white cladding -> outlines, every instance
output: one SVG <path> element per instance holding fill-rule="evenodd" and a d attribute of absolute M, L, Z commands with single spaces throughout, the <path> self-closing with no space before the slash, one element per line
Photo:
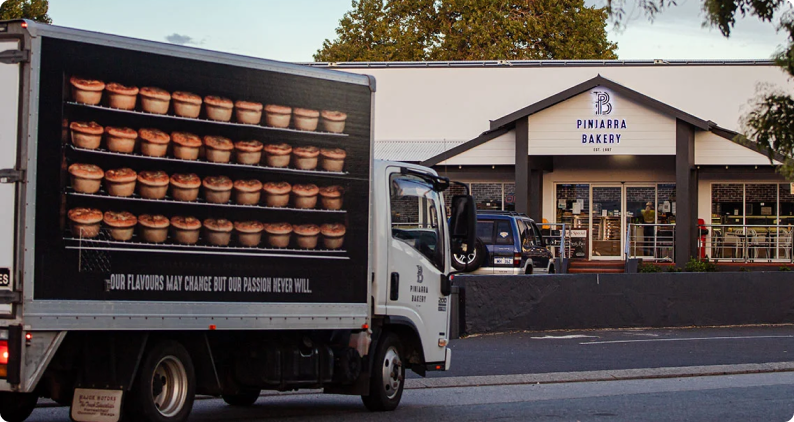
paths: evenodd
<path fill-rule="evenodd" d="M 483 144 L 463 152 L 447 160 L 440 163 L 440 165 L 515 165 L 515 130 L 511 130 L 506 133 Z"/>
<path fill-rule="evenodd" d="M 768 157 L 717 135 L 711 132 L 705 132 L 697 131 L 695 137 L 695 164 L 700 165 L 770 165 L 770 161 Z M 780 164 L 777 160 L 774 164 Z"/>
<path fill-rule="evenodd" d="M 583 155 L 587 156 L 610 155 L 675 155 L 675 119 L 625 98 L 604 87 L 597 87 L 529 116 L 529 155 Z"/>
<path fill-rule="evenodd" d="M 768 84 L 790 92 L 794 92 L 794 80 L 789 81 L 781 69 L 773 65 L 651 65 L 602 65 L 598 62 L 582 65 L 553 62 L 535 66 L 484 68 L 469 67 L 465 68 L 369 67 L 339 69 L 349 72 L 374 75 L 377 80 L 377 92 L 375 96 L 374 136 L 377 141 L 471 140 L 490 128 L 489 120 L 495 120 L 600 75 L 628 88 L 702 119 L 710 120 L 727 129 L 740 131 L 740 118 L 749 100 L 755 97 L 757 84 Z"/>

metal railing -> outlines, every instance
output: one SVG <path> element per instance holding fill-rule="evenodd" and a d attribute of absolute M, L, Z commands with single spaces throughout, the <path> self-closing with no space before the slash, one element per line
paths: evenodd
<path fill-rule="evenodd" d="M 794 226 L 758 225 L 711 224 L 698 226 L 696 257 L 725 262 L 794 262 L 794 253 L 792 253 L 792 245 L 794 238 Z M 641 258 L 646 260 L 671 261 L 675 256 L 675 224 L 638 224 L 630 223 L 627 228 L 624 253 L 627 258 Z"/>
<path fill-rule="evenodd" d="M 723 225 L 713 224 L 701 226 L 701 235 L 698 240 L 699 256 L 706 257 L 716 261 L 739 262 L 794 262 L 794 256 L 792 252 L 792 237 L 794 233 L 791 226 L 763 225 Z"/>
<path fill-rule="evenodd" d="M 674 260 L 675 254 L 675 224 L 643 224 L 629 223 L 627 227 L 624 252 L 627 258 L 641 258 L 647 260 L 670 261 Z"/>
<path fill-rule="evenodd" d="M 552 253 L 555 258 L 565 258 L 570 256 L 567 245 L 570 245 L 570 232 L 566 227 L 566 223 L 544 223 L 536 223 L 541 230 L 541 234 L 546 246 Z"/>

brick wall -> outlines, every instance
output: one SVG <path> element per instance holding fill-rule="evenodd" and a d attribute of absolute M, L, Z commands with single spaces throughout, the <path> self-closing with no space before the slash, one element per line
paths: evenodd
<path fill-rule="evenodd" d="M 471 183 L 471 191 L 478 209 L 490 209 L 501 210 L 502 208 L 503 183 Z"/>

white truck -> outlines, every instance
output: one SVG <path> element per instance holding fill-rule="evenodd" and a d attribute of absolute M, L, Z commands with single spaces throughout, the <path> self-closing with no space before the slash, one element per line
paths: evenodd
<path fill-rule="evenodd" d="M 406 369 L 419 373 L 449 369 L 451 250 L 472 248 L 476 214 L 470 195 L 454 196 L 448 222 L 443 194 L 450 182 L 426 167 L 373 160 L 372 111 L 375 80 L 370 77 L 21 21 L 0 21 L 0 417 L 10 422 L 26 420 L 42 396 L 68 406 L 74 421 L 187 421 L 196 394 L 219 396 L 235 407 L 253 404 L 263 390 L 323 389 L 327 393 L 360 395 L 369 410 L 393 410 L 400 402 Z"/>

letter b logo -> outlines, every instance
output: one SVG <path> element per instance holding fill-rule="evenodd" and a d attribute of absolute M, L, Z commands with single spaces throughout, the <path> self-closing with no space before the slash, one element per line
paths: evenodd
<path fill-rule="evenodd" d="M 604 91 L 595 91 L 592 93 L 596 94 L 595 109 L 595 113 L 598 115 L 606 115 L 610 114 L 612 110 L 612 106 L 610 103 L 610 97 L 608 93 Z"/>

